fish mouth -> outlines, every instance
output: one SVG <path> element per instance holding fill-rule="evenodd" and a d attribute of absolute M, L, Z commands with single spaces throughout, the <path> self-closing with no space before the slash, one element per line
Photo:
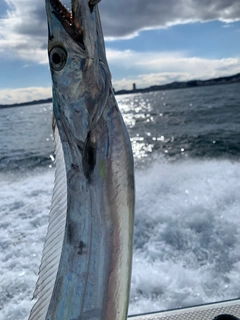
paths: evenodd
<path fill-rule="evenodd" d="M 49 1 L 52 7 L 53 11 L 53 12 L 58 18 L 62 23 L 62 19 L 64 19 L 65 22 L 68 23 L 69 26 L 72 26 L 73 24 L 73 20 L 72 9 L 71 7 L 71 11 L 66 8 L 60 0 L 51 0 Z"/>
<path fill-rule="evenodd" d="M 73 39 L 83 48 L 84 48 L 83 36 L 83 30 L 80 21 L 79 10 L 79 6 L 80 2 L 87 1 L 85 0 L 72 0 L 71 3 L 71 9 L 67 9 L 65 5 L 60 1 L 62 0 L 47 0 L 51 7 L 51 11 L 57 18 L 61 23 L 64 28 Z M 92 13 L 95 5 L 99 2 L 101 1 L 99 0 L 87 0 L 90 12 Z"/>

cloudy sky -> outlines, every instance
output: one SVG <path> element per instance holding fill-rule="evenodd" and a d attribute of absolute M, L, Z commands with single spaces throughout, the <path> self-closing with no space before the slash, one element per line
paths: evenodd
<path fill-rule="evenodd" d="M 234 74 L 240 72 L 240 0 L 113 0 L 102 0 L 99 6 L 105 35 L 107 54 L 113 79 L 114 88 L 118 90 L 122 88 L 131 89 L 134 81 L 139 88 L 157 84 L 162 84 L 178 80 L 203 79 Z M 51 83 L 46 52 L 47 40 L 47 33 L 44 4 L 45 0 L 0 0 L 0 104 L 28 101 L 35 99 L 51 97 Z M 71 0 L 62 0 L 68 7 Z"/>

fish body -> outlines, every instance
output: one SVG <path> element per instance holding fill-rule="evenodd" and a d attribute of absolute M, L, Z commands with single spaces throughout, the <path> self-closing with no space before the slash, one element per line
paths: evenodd
<path fill-rule="evenodd" d="M 32 309 L 29 320 L 123 320 L 127 318 L 131 269 L 134 208 L 134 175 L 133 160 L 130 140 L 112 90 L 111 77 L 106 58 L 101 25 L 96 1 L 80 0 L 72 0 L 72 14 L 57 0 L 46 0 L 49 34 L 49 57 L 53 86 L 53 109 L 54 117 L 53 124 L 56 146 L 56 162 L 55 183 L 50 214 L 49 224 L 35 295 L 38 299 Z"/>

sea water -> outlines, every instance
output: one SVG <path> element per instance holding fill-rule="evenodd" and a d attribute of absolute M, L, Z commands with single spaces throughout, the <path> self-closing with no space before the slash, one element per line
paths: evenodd
<path fill-rule="evenodd" d="M 129 314 L 135 314 L 183 307 L 236 298 L 240 297 L 240 198 L 239 194 L 240 182 L 240 95 L 239 84 L 119 96 L 117 99 L 131 137 L 136 167 L 136 205 L 133 262 Z M 54 146 L 51 128 L 52 108 L 50 104 L 0 110 L 0 320 L 27 320 L 29 313 L 34 301 L 31 301 L 42 253 L 42 249 L 48 222 L 48 216 L 54 180 Z"/>

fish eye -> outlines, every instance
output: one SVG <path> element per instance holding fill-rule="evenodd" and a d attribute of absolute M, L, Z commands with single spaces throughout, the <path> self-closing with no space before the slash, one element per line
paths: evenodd
<path fill-rule="evenodd" d="M 66 63 L 67 59 L 67 55 L 66 50 L 59 46 L 58 47 L 54 47 L 50 52 L 49 59 L 50 59 L 50 63 L 52 67 L 55 71 L 59 71 L 62 70 Z"/>

